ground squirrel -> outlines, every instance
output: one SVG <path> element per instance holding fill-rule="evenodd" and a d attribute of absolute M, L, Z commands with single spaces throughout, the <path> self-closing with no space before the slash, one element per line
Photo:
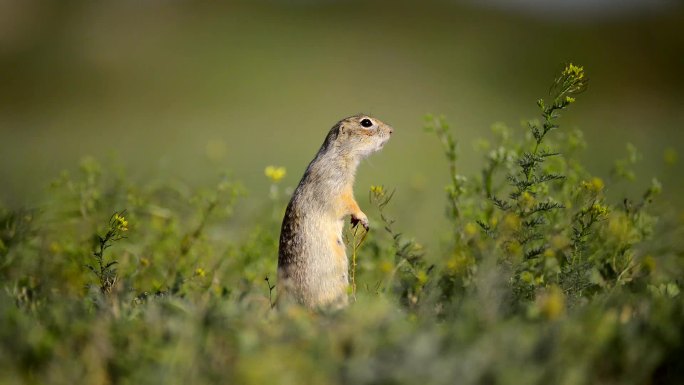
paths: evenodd
<path fill-rule="evenodd" d="M 355 115 L 342 120 L 333 126 L 320 149 L 307 168 L 287 207 L 282 224 L 279 247 L 278 268 L 278 301 L 295 301 L 311 308 L 332 306 L 341 307 L 347 304 L 348 274 L 348 261 L 342 237 L 344 220 L 350 214 L 353 226 L 360 224 L 368 231 L 369 226 L 367 216 L 362 212 L 353 195 L 353 186 L 356 170 L 360 161 L 372 153 L 380 150 L 389 139 L 394 129 L 375 118 L 365 115 Z"/>

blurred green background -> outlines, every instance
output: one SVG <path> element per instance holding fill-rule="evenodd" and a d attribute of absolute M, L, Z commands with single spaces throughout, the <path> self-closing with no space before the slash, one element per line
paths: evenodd
<path fill-rule="evenodd" d="M 607 1 L 589 2 L 531 1 L 506 2 L 404 1 L 311 1 L 190 2 L 172 1 L 63 2 L 0 1 L 0 203 L 12 207 L 36 205 L 60 170 L 75 168 L 82 157 L 89 156 L 124 166 L 136 179 L 176 179 L 192 184 L 214 184 L 220 172 L 229 170 L 247 186 L 251 204 L 268 196 L 268 182 L 263 173 L 267 165 L 286 166 L 288 173 L 283 184 L 294 187 L 331 126 L 342 117 L 361 112 L 369 113 L 396 127 L 394 137 L 384 150 L 361 165 L 356 188 L 362 208 L 368 206 L 364 195 L 372 183 L 397 188 L 396 205 L 406 208 L 396 216 L 403 229 L 427 240 L 435 239 L 433 223 L 443 221 L 444 187 L 448 174 L 437 140 L 421 130 L 424 113 L 446 114 L 460 141 L 462 174 L 471 175 L 481 162 L 473 144 L 477 138 L 488 135 L 490 125 L 501 120 L 514 127 L 537 114 L 535 99 L 543 97 L 554 74 L 570 61 L 584 66 L 591 80 L 589 89 L 561 120 L 562 128 L 582 128 L 589 143 L 585 158 L 591 172 L 607 176 L 614 159 L 625 156 L 625 144 L 632 141 L 644 155 L 635 190 L 642 191 L 654 175 L 663 182 L 665 199 L 681 203 L 684 189 L 681 168 L 674 154 L 684 154 L 684 9 L 673 2 Z M 627 185 L 624 191 L 609 191 L 616 200 L 631 190 Z"/>

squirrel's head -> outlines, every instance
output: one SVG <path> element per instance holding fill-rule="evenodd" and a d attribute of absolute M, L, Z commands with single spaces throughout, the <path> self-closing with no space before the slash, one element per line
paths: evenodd
<path fill-rule="evenodd" d="M 372 153 L 380 150 L 389 139 L 393 131 L 392 127 L 373 117 L 362 114 L 353 116 L 343 119 L 336 124 L 331 130 L 326 141 L 328 144 L 332 144 L 344 153 L 356 158 L 364 158 Z"/>

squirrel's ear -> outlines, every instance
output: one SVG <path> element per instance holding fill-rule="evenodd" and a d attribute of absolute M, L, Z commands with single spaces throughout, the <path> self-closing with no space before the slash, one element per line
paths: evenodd
<path fill-rule="evenodd" d="M 340 122 L 338 125 L 338 130 L 339 134 L 343 134 L 347 132 L 348 128 L 345 126 L 344 122 Z"/>

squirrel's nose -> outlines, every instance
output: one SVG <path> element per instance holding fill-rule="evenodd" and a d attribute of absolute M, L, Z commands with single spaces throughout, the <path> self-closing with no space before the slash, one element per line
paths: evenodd
<path fill-rule="evenodd" d="M 392 127 L 389 127 L 389 134 L 392 134 L 394 130 L 393 129 Z"/>

